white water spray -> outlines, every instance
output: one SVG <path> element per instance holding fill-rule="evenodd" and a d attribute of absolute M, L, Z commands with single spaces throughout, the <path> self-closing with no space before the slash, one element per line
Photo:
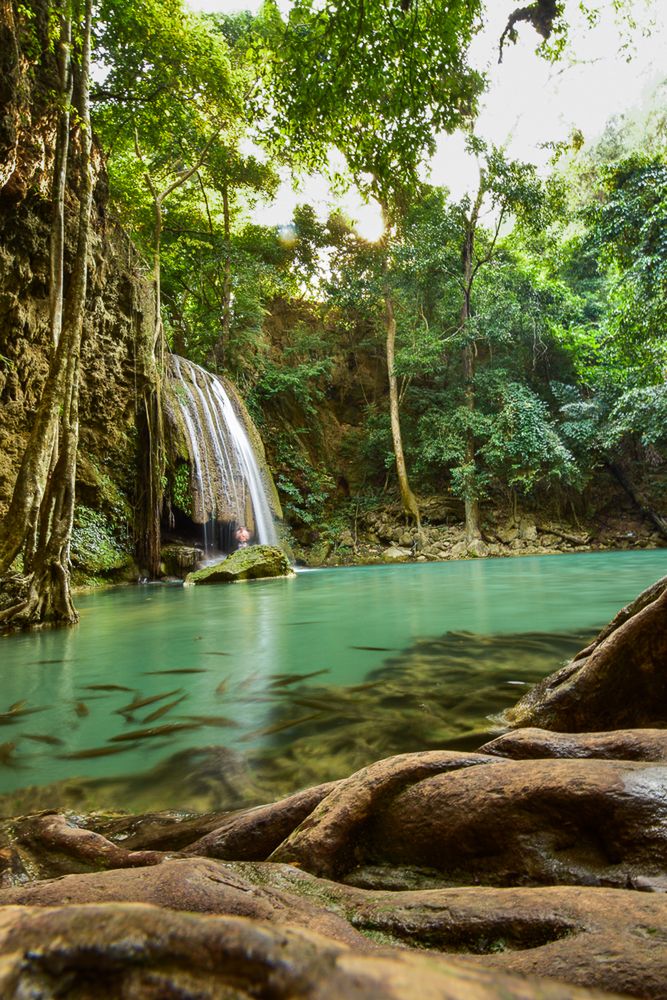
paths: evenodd
<path fill-rule="evenodd" d="M 211 520 L 234 522 L 239 525 L 246 524 L 253 528 L 256 539 L 260 544 L 278 545 L 278 537 L 272 511 L 271 488 L 267 481 L 268 471 L 263 472 L 248 434 L 221 380 L 193 362 L 172 355 L 169 359 L 174 399 L 182 419 L 192 472 L 193 520 L 204 525 L 205 543 L 207 548 L 206 527 Z"/>

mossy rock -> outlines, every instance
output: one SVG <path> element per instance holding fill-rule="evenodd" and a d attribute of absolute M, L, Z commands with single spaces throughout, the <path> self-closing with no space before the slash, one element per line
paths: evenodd
<path fill-rule="evenodd" d="M 189 572 L 194 571 L 195 567 L 202 557 L 202 550 L 195 547 L 175 544 L 172 544 L 161 548 L 161 560 L 164 566 L 165 575 L 179 577 L 183 577 Z"/>
<path fill-rule="evenodd" d="M 294 576 L 294 572 L 284 552 L 278 548 L 266 545 L 258 545 L 238 550 L 219 563 L 188 574 L 184 580 L 184 585 L 224 583 L 263 578 Z"/>

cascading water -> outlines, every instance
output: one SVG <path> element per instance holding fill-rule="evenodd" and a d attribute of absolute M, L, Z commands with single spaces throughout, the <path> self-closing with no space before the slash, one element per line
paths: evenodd
<path fill-rule="evenodd" d="M 274 516 L 280 509 L 268 469 L 262 469 L 250 436 L 257 433 L 246 414 L 241 418 L 242 407 L 238 399 L 235 406 L 221 379 L 192 362 L 171 354 L 168 361 L 173 417 L 180 427 L 189 455 L 191 472 L 192 520 L 204 526 L 204 542 L 207 552 L 214 546 L 214 524 L 246 525 L 259 544 L 279 545 Z"/>

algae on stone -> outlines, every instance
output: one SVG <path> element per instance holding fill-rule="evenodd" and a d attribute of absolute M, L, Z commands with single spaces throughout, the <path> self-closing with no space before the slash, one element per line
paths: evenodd
<path fill-rule="evenodd" d="M 284 552 L 278 548 L 266 545 L 258 545 L 238 550 L 220 562 L 187 575 L 184 585 L 222 583 L 263 578 L 294 576 L 294 572 Z"/>

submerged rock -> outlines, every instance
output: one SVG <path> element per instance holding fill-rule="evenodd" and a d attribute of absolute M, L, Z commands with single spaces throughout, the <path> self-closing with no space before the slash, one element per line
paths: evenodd
<path fill-rule="evenodd" d="M 184 585 L 224 583 L 263 578 L 288 577 L 295 575 L 286 555 L 281 549 L 266 545 L 258 545 L 238 550 L 220 562 L 188 574 L 185 579 Z"/>

